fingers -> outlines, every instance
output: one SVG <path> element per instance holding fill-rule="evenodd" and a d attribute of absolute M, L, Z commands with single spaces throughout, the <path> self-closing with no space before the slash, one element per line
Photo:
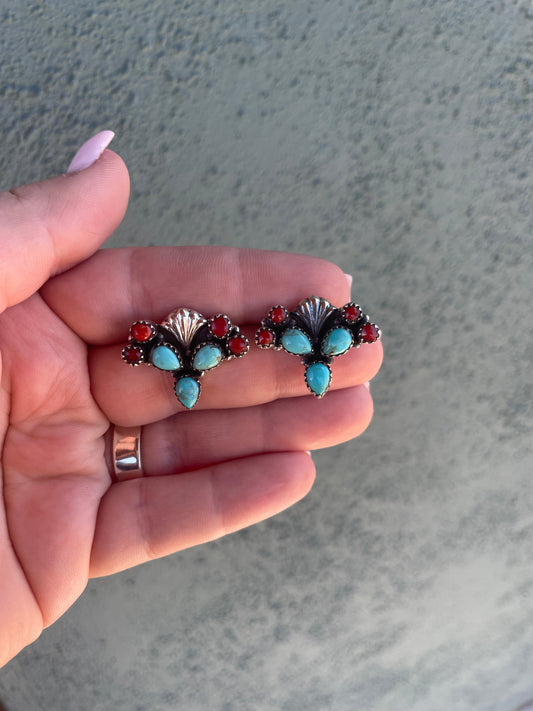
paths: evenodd
<path fill-rule="evenodd" d="M 135 479 L 113 485 L 104 496 L 100 506 L 91 557 L 89 577 L 103 576 L 219 537 L 255 523 L 279 512 L 296 502 L 308 492 L 314 480 L 314 466 L 307 454 L 301 452 L 269 454 L 241 459 L 174 476 Z"/>
<path fill-rule="evenodd" d="M 281 303 L 292 309 L 305 297 L 316 295 L 329 299 L 334 305 L 341 306 L 350 299 L 348 283 L 341 269 L 326 261 L 308 256 L 276 252 L 225 247 L 158 247 L 152 248 L 105 250 L 67 273 L 49 282 L 41 293 L 51 308 L 88 343 L 97 344 L 118 343 L 127 338 L 129 327 L 135 319 L 147 319 L 159 322 L 178 307 L 189 307 L 209 317 L 223 311 L 236 325 L 259 324 L 272 305 Z"/>
<path fill-rule="evenodd" d="M 245 331 L 252 342 L 255 330 L 272 305 L 281 303 L 292 309 L 306 296 L 319 295 L 340 306 L 350 300 L 349 285 L 343 272 L 335 265 L 315 258 L 278 252 L 207 247 L 176 247 L 105 250 L 68 272 L 49 282 L 40 293 L 50 307 L 83 339 L 92 344 L 125 344 L 131 323 L 137 319 L 160 321 L 179 306 L 191 307 L 208 317 L 223 311 Z M 144 366 L 132 369 L 120 357 L 121 346 L 93 349 L 90 358 L 93 394 L 111 422 L 124 425 L 146 424 L 167 417 L 180 409 L 173 390 L 173 381 L 169 375 Z M 203 393 L 196 408 L 230 408 L 258 404 L 282 397 L 305 395 L 304 371 L 297 357 L 270 351 L 260 352 L 253 346 L 245 358 L 222 364 L 216 371 L 207 373 L 202 382 Z M 372 378 L 378 370 L 382 357 L 381 344 L 366 345 L 334 360 L 332 388 L 344 388 L 363 383 Z"/>
<path fill-rule="evenodd" d="M 178 402 L 173 389 L 173 379 L 169 374 L 148 366 L 130 367 L 121 360 L 119 345 L 110 347 L 92 349 L 89 361 L 93 394 L 99 406 L 110 421 L 124 426 L 141 425 L 160 420 L 184 409 Z M 304 369 L 299 358 L 283 351 L 261 350 L 252 345 L 248 354 L 242 358 L 223 363 L 212 372 L 206 372 L 202 379 L 202 393 L 195 410 L 248 407 L 281 398 L 296 397 L 309 394 L 304 378 Z M 378 372 L 382 358 L 382 347 L 379 341 L 372 344 L 364 344 L 335 359 L 332 365 L 332 390 L 360 385 L 370 380 Z M 326 402 L 329 393 L 319 402 Z M 248 337 L 253 338 L 252 332 L 248 331 Z"/>
<path fill-rule="evenodd" d="M 369 424 L 373 411 L 371 395 L 365 386 L 330 392 L 322 402 L 311 396 L 274 401 L 265 405 L 232 410 L 228 410 L 182 413 L 145 427 L 142 431 L 142 461 L 145 476 L 170 475 L 205 467 L 221 462 L 253 455 L 261 452 L 302 451 L 329 447 L 351 439 L 361 434 Z"/>
<path fill-rule="evenodd" d="M 118 226 L 126 209 L 129 193 L 129 180 L 127 170 L 120 157 L 108 150 L 92 166 L 80 172 L 56 177 L 39 183 L 21 187 L 0 194 L 0 311 L 31 296 L 51 275 L 62 271 L 93 254 Z"/>

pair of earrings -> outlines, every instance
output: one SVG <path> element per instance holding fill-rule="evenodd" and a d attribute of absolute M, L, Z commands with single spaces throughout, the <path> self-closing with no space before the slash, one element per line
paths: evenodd
<path fill-rule="evenodd" d="M 146 320 L 137 321 L 131 326 L 128 343 L 122 350 L 122 359 L 130 365 L 135 366 L 145 363 L 172 374 L 174 378 L 174 391 L 179 402 L 187 409 L 194 407 L 201 394 L 200 379 L 206 371 L 214 369 L 225 360 L 242 357 L 249 351 L 250 345 L 248 340 L 224 313 L 208 319 L 192 309 L 178 308 L 159 324 Z M 255 342 L 260 349 L 272 348 L 300 356 L 305 369 L 305 381 L 311 393 L 320 398 L 324 396 L 331 384 L 331 364 L 334 358 L 363 343 L 372 343 L 380 338 L 380 329 L 370 321 L 357 304 L 350 302 L 338 309 L 326 299 L 314 296 L 303 300 L 292 312 L 279 304 L 271 308 L 255 334 Z"/>

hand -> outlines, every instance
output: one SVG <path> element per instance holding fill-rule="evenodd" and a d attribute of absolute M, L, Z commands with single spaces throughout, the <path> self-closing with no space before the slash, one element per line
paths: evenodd
<path fill-rule="evenodd" d="M 174 396 L 171 376 L 151 368 L 129 368 L 119 356 L 131 322 L 144 318 L 160 321 L 177 306 L 188 306 L 208 316 L 223 311 L 252 338 L 255 328 L 272 304 L 282 303 L 292 308 L 303 298 L 317 293 L 339 306 L 350 300 L 349 287 L 341 270 L 323 260 L 282 253 L 203 247 L 97 250 L 118 225 L 126 209 L 129 187 L 127 170 L 119 157 L 107 150 L 96 163 L 82 171 L 0 194 L 0 340 L 1 352 L 0 429 L 2 436 L 2 498 L 0 508 L 0 665 L 38 637 L 43 628 L 55 621 L 81 594 L 89 577 L 105 575 L 215 538 L 271 516 L 302 498 L 312 485 L 315 468 L 306 450 L 330 446 L 358 435 L 370 421 L 373 403 L 365 384 L 378 370 L 382 355 L 380 342 L 360 347 L 335 360 L 332 389 L 322 401 L 308 395 L 299 358 L 283 353 L 255 349 L 204 376 L 202 397 L 193 411 L 184 411 Z M 143 425 L 143 478 L 114 484 L 110 472 L 110 424 Z"/>

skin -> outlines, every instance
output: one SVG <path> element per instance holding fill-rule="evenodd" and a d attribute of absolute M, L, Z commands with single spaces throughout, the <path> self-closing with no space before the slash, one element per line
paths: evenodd
<path fill-rule="evenodd" d="M 366 384 L 378 370 L 383 356 L 380 342 L 353 350 L 334 361 L 332 389 L 322 401 L 308 395 L 299 358 L 283 353 L 253 349 L 245 358 L 225 363 L 203 378 L 202 397 L 193 412 L 184 411 L 173 394 L 171 377 L 150 367 L 129 368 L 119 354 L 133 320 L 145 318 L 160 321 L 177 306 L 188 306 L 208 315 L 224 312 L 252 338 L 256 326 L 275 302 L 293 308 L 303 298 L 316 293 L 341 306 L 351 299 L 344 273 L 333 264 L 307 256 L 228 248 L 179 247 L 96 251 L 121 222 L 129 196 L 129 175 L 120 157 L 106 150 L 97 162 L 80 173 L 63 176 L 0 194 L 0 334 L 1 356 L 0 431 L 2 439 L 0 525 L 0 666 L 8 661 L 67 610 L 85 588 L 89 577 L 103 576 L 224 535 L 274 515 L 302 498 L 311 488 L 316 471 L 307 450 L 331 446 L 361 434 L 372 417 L 372 400 Z M 110 424 L 143 425 L 143 478 L 114 484 L 110 472 Z"/>

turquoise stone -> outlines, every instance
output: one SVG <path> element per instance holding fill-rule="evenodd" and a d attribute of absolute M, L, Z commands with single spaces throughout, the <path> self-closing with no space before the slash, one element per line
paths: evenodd
<path fill-rule="evenodd" d="M 221 362 L 223 355 L 221 349 L 217 346 L 212 344 L 208 344 L 201 347 L 197 352 L 193 360 L 193 367 L 197 370 L 208 370 L 213 368 Z"/>
<path fill-rule="evenodd" d="M 177 397 L 181 404 L 188 409 L 191 409 L 196 403 L 199 397 L 200 391 L 200 387 L 197 381 L 191 377 L 187 376 L 184 376 L 175 383 L 175 392 Z"/>
<path fill-rule="evenodd" d="M 309 353 L 312 351 L 311 343 L 307 335 L 301 331 L 293 328 L 294 329 L 288 329 L 283 335 L 281 341 L 282 347 L 291 354 L 301 355 Z"/>
<path fill-rule="evenodd" d="M 309 387 L 314 394 L 320 397 L 325 394 L 325 393 L 329 387 L 331 379 L 331 373 L 327 365 L 320 363 L 312 363 L 307 367 L 305 374 L 306 381 Z"/>
<path fill-rule="evenodd" d="M 163 344 L 153 349 L 151 355 L 151 361 L 154 366 L 162 370 L 171 371 L 177 370 L 182 366 L 179 358 L 173 350 Z"/>
<path fill-rule="evenodd" d="M 344 328 L 336 328 L 329 332 L 322 343 L 322 351 L 325 355 L 336 356 L 345 353 L 350 347 L 352 343 L 352 337 L 350 332 Z"/>

